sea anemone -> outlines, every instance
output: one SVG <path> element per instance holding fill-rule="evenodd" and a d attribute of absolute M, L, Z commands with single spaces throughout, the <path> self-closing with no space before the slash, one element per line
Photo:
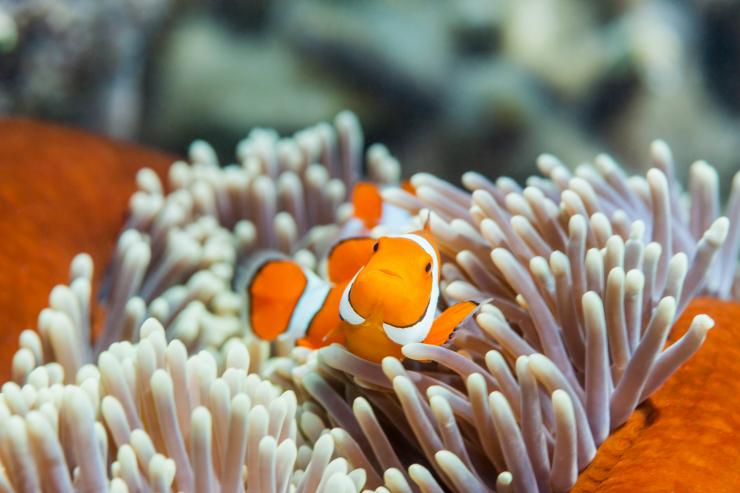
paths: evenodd
<path fill-rule="evenodd" d="M 321 433 L 324 427 L 314 422 L 312 433 L 298 433 L 298 403 L 292 390 L 285 391 L 249 372 L 249 356 L 246 346 L 234 340 L 226 349 L 224 371 L 219 371 L 215 360 L 207 351 L 188 356 L 186 348 L 177 338 L 167 344 L 163 326 L 153 318 L 142 324 L 139 343 L 116 342 L 99 355 L 97 366 L 85 365 L 76 373 L 75 384 L 63 385 L 64 370 L 54 363 L 37 367 L 28 375 L 22 388 L 10 381 L 3 386 L 2 435 L 3 486 L 5 491 L 38 491 L 42 484 L 50 491 L 170 491 L 175 483 L 178 491 L 256 491 L 263 492 L 316 491 L 330 492 L 350 486 L 354 492 L 365 482 L 365 472 L 352 469 L 344 458 L 330 459 L 334 445 L 331 435 Z"/>
<path fill-rule="evenodd" d="M 256 129 L 237 147 L 238 164 L 220 166 L 211 146 L 199 141 L 190 146 L 190 163 L 176 162 L 169 170 L 167 195 L 156 174 L 143 169 L 100 296 L 106 317 L 94 316 L 91 258 L 82 253 L 72 261 L 70 283 L 55 287 L 38 320 L 38 331 L 24 330 L 0 404 L 0 485 L 7 491 L 272 491 L 500 491 L 569 491 L 604 439 L 699 349 L 714 321 L 698 314 L 685 335 L 665 349 L 666 340 L 675 319 L 698 293 L 737 299 L 740 286 L 735 270 L 740 242 L 740 174 L 735 178 L 725 218 L 720 216 L 716 174 L 705 162 L 692 165 L 688 200 L 677 189 L 669 147 L 658 141 L 651 150 L 655 166 L 645 178 L 629 177 L 606 155 L 572 173 L 551 155 L 538 160 L 545 177 L 532 177 L 524 190 L 508 178 L 492 182 L 477 173 L 462 176 L 467 192 L 428 174 L 413 176 L 413 194 L 394 186 L 385 188 L 384 199 L 416 215 L 409 228 L 427 222 L 442 251 L 445 301 L 473 299 L 482 303 L 477 317 L 460 327 L 448 347 L 407 344 L 404 362 L 388 357 L 380 365 L 363 360 L 336 345 L 313 352 L 285 340 L 271 345 L 248 334 L 240 319 L 242 298 L 236 290 L 239 268 L 259 250 L 275 249 L 314 269 L 333 241 L 358 230 L 345 199 L 364 168 L 377 184 L 397 184 L 400 166 L 383 146 L 371 146 L 362 165 L 363 135 L 353 114 L 341 113 L 333 125 L 321 124 L 281 140 L 273 130 Z"/>
<path fill-rule="evenodd" d="M 319 351 L 322 365 L 307 388 L 335 420 L 345 414 L 329 396 L 374 396 L 373 404 L 384 414 L 387 435 L 415 445 L 405 460 L 430 463 L 444 486 L 457 491 L 484 491 L 498 476 L 512 474 L 514 491 L 568 491 L 606 437 L 699 349 L 714 321 L 705 315 L 696 316 L 686 334 L 668 348 L 663 348 L 672 325 L 691 299 L 702 292 L 721 297 L 738 296 L 735 270 L 740 242 L 735 231 L 727 242 L 731 221 L 719 214 L 716 173 L 704 162 L 695 163 L 691 171 L 691 214 L 684 213 L 676 183 L 667 179 L 674 171 L 667 145 L 657 141 L 652 148 L 655 165 L 645 178 L 627 178 L 608 156 L 598 156 L 596 167 L 580 166 L 574 176 L 552 156 L 543 156 L 538 163 L 550 180 L 534 178 L 524 190 L 505 177 L 495 184 L 478 174 L 467 173 L 462 180 L 472 195 L 425 173 L 412 178 L 416 196 L 396 188 L 385 192 L 386 199 L 415 213 L 432 208 L 429 224 L 449 262 L 442 268 L 449 300 L 484 300 L 477 322 L 461 328 L 449 348 L 410 343 L 402 349 L 405 357 L 426 363 L 415 367 L 386 359 L 381 367 L 364 362 L 337 346 Z M 735 179 L 726 215 L 736 224 L 740 213 L 740 173 Z M 379 436 L 359 426 L 356 406 L 354 418 L 341 424 L 372 444 Z M 458 459 L 453 471 L 443 451 L 454 451 Z M 371 446 L 377 460 L 379 447 Z"/>

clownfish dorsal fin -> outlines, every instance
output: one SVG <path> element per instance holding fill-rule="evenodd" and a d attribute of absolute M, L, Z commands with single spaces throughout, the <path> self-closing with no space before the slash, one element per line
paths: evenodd
<path fill-rule="evenodd" d="M 369 182 L 358 182 L 354 187 L 352 193 L 352 203 L 354 211 L 354 216 L 362 221 L 367 229 L 369 230 L 379 224 L 382 216 L 383 208 L 383 200 L 378 186 Z"/>
<path fill-rule="evenodd" d="M 261 259 L 255 263 L 243 289 L 246 299 L 244 317 L 249 330 L 261 339 L 271 341 L 284 334 L 293 337 L 304 336 L 308 322 L 323 304 L 330 290 L 330 285 L 311 272 L 306 270 L 294 261 L 287 258 L 268 258 Z"/>
<path fill-rule="evenodd" d="M 373 248 L 376 242 L 375 239 L 368 237 L 357 237 L 353 238 L 347 238 L 339 241 L 332 247 L 327 256 L 327 277 L 333 283 L 341 283 L 351 280 L 354 276 L 369 260 L 373 253 Z"/>
<path fill-rule="evenodd" d="M 449 307 L 435 319 L 427 336 L 422 342 L 426 344 L 438 345 L 442 345 L 448 342 L 460 324 L 475 312 L 479 305 L 471 301 L 466 301 L 455 304 Z"/>

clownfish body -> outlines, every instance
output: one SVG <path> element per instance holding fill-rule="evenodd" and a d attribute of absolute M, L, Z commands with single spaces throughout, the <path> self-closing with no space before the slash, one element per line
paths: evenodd
<path fill-rule="evenodd" d="M 254 334 L 265 340 L 273 340 L 280 336 L 296 338 L 301 346 L 317 348 L 336 342 L 345 345 L 350 352 L 371 361 L 379 362 L 386 356 L 402 357 L 401 348 L 406 344 L 418 342 L 440 345 L 446 343 L 458 325 L 474 311 L 478 305 L 470 301 L 456 304 L 437 316 L 439 293 L 440 259 L 435 243 L 426 231 L 378 238 L 349 238 L 336 243 L 327 257 L 327 281 L 289 259 L 269 259 L 260 264 L 245 287 L 247 299 L 246 321 Z"/>

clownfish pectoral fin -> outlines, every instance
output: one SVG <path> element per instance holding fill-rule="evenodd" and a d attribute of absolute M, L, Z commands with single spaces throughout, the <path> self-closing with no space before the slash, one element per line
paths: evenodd
<path fill-rule="evenodd" d="M 345 344 L 346 340 L 345 334 L 341 329 L 341 323 L 331 324 L 334 326 L 330 328 L 325 324 L 318 323 L 315 327 L 313 322 L 309 328 L 307 336 L 296 341 L 296 345 L 312 349 L 318 349 L 322 347 L 327 346 L 333 343 Z"/>
<path fill-rule="evenodd" d="M 328 279 L 334 283 L 340 283 L 348 281 L 368 262 L 373 253 L 373 248 L 376 242 L 373 238 L 367 237 L 356 237 L 341 240 L 334 245 L 329 252 L 327 258 L 327 269 Z"/>
<path fill-rule="evenodd" d="M 259 338 L 271 341 L 284 334 L 297 338 L 305 335 L 308 322 L 323 304 L 330 290 L 330 286 L 313 273 L 304 269 L 294 261 L 286 258 L 265 258 L 255 264 L 243 289 L 246 296 L 245 317 L 248 328 Z"/>
<path fill-rule="evenodd" d="M 369 182 L 358 182 L 354 187 L 352 193 L 352 201 L 354 212 L 354 216 L 362 221 L 367 229 L 371 229 L 377 225 L 381 220 L 383 209 L 383 200 L 378 186 Z"/>
<path fill-rule="evenodd" d="M 297 346 L 306 348 L 314 350 L 319 349 L 325 345 L 312 339 L 307 337 L 304 337 L 297 340 L 296 343 Z"/>
<path fill-rule="evenodd" d="M 429 333 L 423 342 L 424 344 L 442 345 L 448 342 L 460 324 L 473 314 L 478 307 L 478 303 L 470 301 L 466 301 L 455 304 L 449 307 L 435 319 Z"/>

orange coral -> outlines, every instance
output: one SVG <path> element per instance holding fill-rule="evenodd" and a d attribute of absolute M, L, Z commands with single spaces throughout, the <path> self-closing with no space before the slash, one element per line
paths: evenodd
<path fill-rule="evenodd" d="M 740 369 L 740 304 L 700 298 L 692 302 L 674 327 L 671 342 L 684 333 L 695 315 L 705 313 L 717 322 L 700 351 L 683 367 L 647 402 L 636 411 L 625 425 L 610 436 L 601 446 L 594 461 L 580 475 L 573 493 L 610 493 L 637 491 L 647 493 L 680 492 L 736 492 L 740 484 L 740 411 L 740 381 L 737 377 Z"/>
<path fill-rule="evenodd" d="M 80 250 L 89 253 L 97 266 L 106 266 L 125 216 L 128 201 L 136 186 L 134 177 L 139 167 L 146 165 L 162 173 L 174 159 L 162 153 L 97 137 L 74 130 L 27 120 L 0 120 L 0 257 L 0 305 L 3 315 L 3 329 L 0 333 L 0 380 L 5 381 L 9 376 L 11 359 L 18 346 L 17 337 L 21 330 L 35 325 L 39 311 L 46 306 L 50 290 L 56 284 L 67 280 L 69 262 Z"/>

